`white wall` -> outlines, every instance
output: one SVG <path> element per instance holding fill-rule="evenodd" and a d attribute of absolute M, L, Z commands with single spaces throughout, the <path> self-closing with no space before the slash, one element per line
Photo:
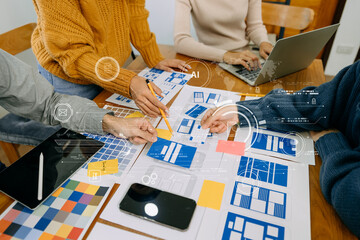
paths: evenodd
<path fill-rule="evenodd" d="M 342 16 L 340 22 L 340 26 L 337 31 L 333 45 L 328 60 L 325 70 L 325 75 L 335 75 L 343 68 L 353 63 L 359 49 L 360 43 L 360 30 L 359 26 L 360 20 L 360 16 L 359 12 L 360 6 L 360 0 L 347 0 L 344 8 Z"/>
<path fill-rule="evenodd" d="M 37 19 L 33 4 L 31 0 L 1 0 L 0 5 L 0 34 L 4 33 L 13 29 L 32 22 L 36 22 L 36 18 Z M 17 57 L 31 65 L 35 67 L 36 63 L 35 57 L 30 49 L 26 51 L 17 55 Z M 7 111 L 0 107 L 0 118 L 7 114 Z"/>
<path fill-rule="evenodd" d="M 175 13 L 175 0 L 146 0 L 146 8 L 149 10 L 150 14 L 148 21 L 152 32 L 155 33 L 157 40 L 158 44 L 174 45 L 173 38 L 173 29 Z M 191 30 L 192 35 L 196 40 L 196 34 L 192 25 Z"/>
<path fill-rule="evenodd" d="M 36 15 L 33 4 L 31 0 L 1 0 L 0 5 L 0 34 L 21 26 L 31 22 L 36 22 Z"/>

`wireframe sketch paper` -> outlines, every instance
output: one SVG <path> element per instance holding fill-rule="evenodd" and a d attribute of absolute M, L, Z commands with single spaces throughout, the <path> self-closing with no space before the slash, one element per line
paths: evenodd
<path fill-rule="evenodd" d="M 190 79 L 191 75 L 186 73 L 178 72 L 168 72 L 161 70 L 153 68 L 146 68 L 137 75 L 145 78 L 153 82 L 161 89 L 164 96 L 156 96 L 162 103 L 166 105 L 182 88 Z M 138 109 L 134 101 L 118 94 L 114 94 L 109 97 L 106 101 L 120 105 Z"/>

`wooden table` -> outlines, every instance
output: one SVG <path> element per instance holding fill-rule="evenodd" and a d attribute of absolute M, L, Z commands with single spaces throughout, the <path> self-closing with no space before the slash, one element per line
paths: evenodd
<path fill-rule="evenodd" d="M 257 87 L 252 87 L 237 78 L 226 72 L 214 63 L 193 59 L 183 55 L 176 54 L 172 46 L 161 46 L 161 52 L 167 58 L 177 58 L 186 61 L 192 68 L 189 73 L 199 72 L 199 78 L 193 78 L 187 84 L 194 86 L 200 86 L 243 93 L 266 94 L 272 90 L 278 88 L 283 88 L 288 91 L 296 91 L 308 86 L 317 86 L 325 82 L 322 61 L 317 59 L 306 69 L 279 79 L 275 81 L 266 83 Z M 311 218 L 311 233 L 312 239 L 356 239 L 341 221 L 331 205 L 326 202 L 321 192 L 319 181 L 319 176 L 321 161 L 320 157 L 316 155 L 316 166 L 309 166 L 310 196 Z M 89 234 L 96 222 L 103 223 L 115 227 L 131 231 L 139 234 L 157 239 L 156 237 L 146 234 L 140 232 L 135 229 L 130 229 L 125 227 L 99 218 L 101 213 L 119 186 L 115 184 L 108 198 L 85 235 L 85 239 Z M 146 65 L 140 56 L 128 66 L 128 69 L 138 72 L 144 69 Z M 103 90 L 94 100 L 100 107 L 110 103 L 104 102 L 112 93 Z M 0 193 L 0 213 L 4 211 L 12 202 L 10 198 Z M 172 100 L 168 105 L 172 105 Z"/>

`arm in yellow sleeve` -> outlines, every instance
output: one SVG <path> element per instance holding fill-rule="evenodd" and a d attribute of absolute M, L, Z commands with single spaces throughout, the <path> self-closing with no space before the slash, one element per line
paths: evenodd
<path fill-rule="evenodd" d="M 95 69 L 96 64 L 101 57 L 97 53 L 94 41 L 94 33 L 82 13 L 78 0 L 34 0 L 34 4 L 38 15 L 38 28 L 40 28 L 40 35 L 41 39 L 44 44 L 47 53 L 51 56 L 54 61 L 58 62 L 65 73 L 71 78 L 82 80 L 86 80 L 102 87 L 107 90 L 129 97 L 129 87 L 131 79 L 137 74 L 125 69 L 121 69 L 117 78 L 112 81 L 104 81 L 98 78 Z M 103 73 L 103 64 L 99 64 L 98 66 Z M 108 73 L 110 75 L 115 77 L 115 73 Z M 117 72 L 117 69 L 112 70 Z"/>
<path fill-rule="evenodd" d="M 130 24 L 130 32 L 131 42 L 134 46 L 141 54 L 144 60 L 149 67 L 153 67 L 157 64 L 164 59 L 160 52 L 157 44 L 155 35 L 151 32 L 147 20 L 149 13 L 145 8 L 145 0 L 133 0 L 129 2 Z"/>

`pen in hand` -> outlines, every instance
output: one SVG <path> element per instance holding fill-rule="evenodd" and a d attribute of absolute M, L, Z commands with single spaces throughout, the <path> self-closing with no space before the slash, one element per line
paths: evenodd
<path fill-rule="evenodd" d="M 159 109 L 161 114 L 164 119 L 165 122 L 171 134 L 173 133 L 173 131 L 164 112 L 160 107 Z M 156 97 L 156 95 L 153 89 L 149 80 L 147 79 L 146 78 L 146 82 L 153 96 Z"/>

